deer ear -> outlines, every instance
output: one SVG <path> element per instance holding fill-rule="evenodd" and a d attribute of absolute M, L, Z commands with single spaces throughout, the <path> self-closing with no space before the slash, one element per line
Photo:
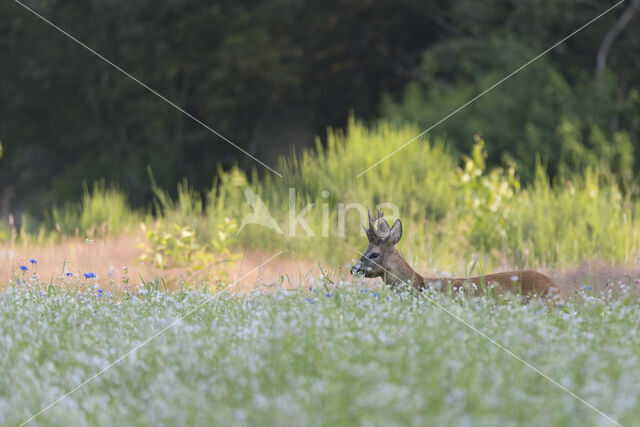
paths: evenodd
<path fill-rule="evenodd" d="M 396 219 L 396 220 L 390 230 L 389 239 L 390 243 L 394 244 L 393 245 L 397 244 L 400 240 L 402 236 L 403 231 L 402 230 L 402 225 L 400 219 Z"/>

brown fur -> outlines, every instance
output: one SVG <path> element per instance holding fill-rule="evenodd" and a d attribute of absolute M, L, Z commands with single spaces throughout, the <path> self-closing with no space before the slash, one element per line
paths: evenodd
<path fill-rule="evenodd" d="M 423 277 L 409 266 L 394 247 L 389 260 L 387 273 L 381 276 L 387 285 L 395 287 L 403 282 L 412 284 L 416 289 L 422 289 L 430 285 L 434 286 L 441 285 L 443 289 L 457 290 L 461 288 L 465 288 L 479 293 L 492 286 L 494 294 L 515 293 L 530 297 L 534 296 L 547 297 L 554 295 L 559 295 L 559 289 L 552 279 L 540 272 L 529 270 L 504 272 L 466 278 L 443 278 Z"/>
<path fill-rule="evenodd" d="M 398 218 L 391 228 L 379 212 L 377 220 L 369 214 L 369 228 L 364 227 L 370 244 L 360 259 L 352 269 L 352 274 L 363 273 L 365 277 L 381 277 L 390 287 L 396 287 L 402 283 L 407 283 L 420 290 L 430 285 L 437 286 L 438 284 L 444 289 L 458 290 L 462 288 L 467 289 L 474 293 L 479 293 L 493 287 L 493 294 L 515 293 L 528 297 L 560 297 L 560 292 L 558 287 L 551 278 L 541 273 L 529 270 L 504 272 L 469 278 L 431 278 L 422 276 L 411 268 L 398 252 L 395 246 L 402 236 L 402 225 Z M 376 220 L 378 225 L 377 230 L 375 226 Z"/>

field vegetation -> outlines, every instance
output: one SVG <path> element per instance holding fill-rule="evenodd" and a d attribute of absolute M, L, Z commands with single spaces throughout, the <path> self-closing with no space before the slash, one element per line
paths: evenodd
<path fill-rule="evenodd" d="M 11 218 L 0 233 L 5 276 L 0 294 L 0 361 L 0 425 L 23 423 L 49 403 L 56 403 L 36 418 L 38 425 L 81 423 L 93 425 L 134 424 L 370 424 L 579 425 L 634 424 L 640 403 L 637 323 L 640 275 L 611 275 L 598 282 L 581 273 L 561 283 L 565 299 L 559 304 L 536 301 L 523 305 L 519 299 L 391 291 L 375 281 L 347 277 L 346 272 L 364 246 L 358 209 L 348 209 L 341 224 L 340 213 L 346 206 L 381 207 L 391 220 L 400 215 L 406 231 L 398 247 L 422 271 L 445 275 L 462 275 L 511 268 L 535 267 L 554 274 L 566 268 L 597 264 L 635 269 L 640 247 L 639 201 L 633 188 L 623 186 L 603 163 L 550 179 L 541 160 L 530 183 L 521 182 L 516 166 L 488 167 L 485 141 L 477 134 L 468 153 L 458 157 L 441 138 L 420 140 L 362 176 L 355 175 L 419 132 L 415 127 L 384 122 L 371 127 L 352 119 L 346 131 L 328 130 L 326 143 L 279 159 L 283 178 L 222 168 L 208 192 L 198 192 L 185 181 L 178 184 L 175 199 L 155 182 L 152 169 L 147 172 L 155 201 L 145 208 L 132 209 L 125 192 L 101 181 L 85 188 L 80 201 L 51 208 L 39 222 L 35 217 Z M 298 260 L 267 277 L 247 273 L 247 251 Z M 252 212 L 247 195 L 258 195 L 284 234 L 256 224 L 241 225 L 244 216 Z M 47 268 L 29 254 L 48 246 L 60 263 Z M 313 233 L 297 226 L 294 234 L 287 221 L 310 204 L 304 217 Z M 74 393 L 56 402 L 62 395 L 124 355 L 123 359 Z M 252 285 L 240 295 L 238 281 L 250 275 Z M 96 263 L 110 268 L 95 274 Z M 116 241 L 110 252 L 100 245 Z M 71 263 L 65 251 L 78 252 Z"/>
<path fill-rule="evenodd" d="M 222 170 L 210 190 L 203 194 L 189 187 L 186 180 L 178 185 L 176 199 L 157 186 L 149 170 L 150 182 L 156 201 L 145 210 L 132 210 L 123 191 L 100 182 L 85 190 L 81 201 L 53 208 L 40 223 L 25 215 L 20 229 L 5 224 L 0 237 L 8 245 L 29 245 L 76 236 L 90 239 L 137 232 L 143 224 L 142 260 L 161 269 L 191 266 L 199 270 L 208 265 L 236 261 L 241 248 L 269 252 L 284 250 L 301 257 L 341 265 L 356 257 L 364 240 L 359 224 L 363 212 L 350 208 L 343 216 L 340 211 L 354 202 L 362 208 L 393 204 L 407 229 L 400 248 L 412 260 L 427 269 L 462 273 L 473 263 L 486 270 L 504 267 L 540 267 L 552 269 L 579 265 L 587 261 L 600 261 L 608 264 L 635 265 L 639 255 L 640 243 L 639 204 L 634 191 L 623 190 L 605 167 L 592 167 L 551 180 L 546 173 L 544 164 L 538 162 L 532 182 L 527 185 L 521 184 L 516 167 L 488 168 L 485 161 L 487 154 L 483 139 L 477 135 L 471 152 L 458 158 L 451 154 L 442 140 L 419 140 L 359 178 L 355 176 L 417 133 L 418 129 L 410 126 L 396 127 L 385 122 L 370 128 L 352 119 L 346 132 L 329 130 L 325 147 L 319 140 L 316 148 L 281 158 L 280 166 L 284 179 L 271 175 L 246 174 L 238 169 Z M 270 228 L 249 224 L 238 233 L 241 219 L 252 211 L 244 195 L 247 188 L 260 197 L 285 234 L 279 234 Z M 288 226 L 291 211 L 296 215 L 308 204 L 313 205 L 304 216 L 313 236 L 298 225 L 293 229 Z M 395 220 L 393 208 L 383 207 L 388 217 Z"/>
<path fill-rule="evenodd" d="M 512 298 L 497 304 L 493 298 L 429 293 L 422 297 L 408 293 L 395 294 L 359 280 L 346 282 L 327 276 L 316 276 L 297 289 L 259 287 L 246 297 L 227 292 L 214 294 L 211 289 L 166 291 L 151 282 L 144 284 L 127 283 L 124 296 L 114 281 L 63 277 L 44 288 L 37 281 L 15 282 L 0 295 L 0 322 L 3 326 L 0 349 L 0 425 L 17 425 L 159 331 L 180 321 L 83 387 L 37 417 L 36 425 L 90 424 L 225 425 L 230 424 L 381 425 L 469 424 L 481 425 L 611 425 L 606 415 L 625 425 L 635 424 L 640 403 L 640 341 L 636 331 L 639 318 L 637 285 L 613 284 L 602 292 L 584 287 L 566 298 L 563 309 L 539 302 L 524 305 Z M 606 416 L 585 405 L 472 330 L 464 322 L 474 326 L 603 412 Z"/>

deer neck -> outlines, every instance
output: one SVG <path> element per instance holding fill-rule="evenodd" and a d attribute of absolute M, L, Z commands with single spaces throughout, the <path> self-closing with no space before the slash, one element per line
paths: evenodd
<path fill-rule="evenodd" d="M 424 287 L 424 278 L 411 267 L 394 248 L 394 252 L 386 264 L 385 269 L 388 271 L 384 274 L 383 279 L 387 285 L 394 287 L 402 283 L 406 283 L 418 288 Z"/>

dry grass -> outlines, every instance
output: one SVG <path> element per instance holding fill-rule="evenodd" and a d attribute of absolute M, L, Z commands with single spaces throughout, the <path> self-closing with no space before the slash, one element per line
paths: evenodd
<path fill-rule="evenodd" d="M 142 252 L 138 248 L 145 237 L 141 234 L 131 236 L 112 237 L 90 241 L 72 238 L 60 242 L 43 245 L 10 246 L 0 246 L 0 284 L 5 284 L 17 274 L 21 275 L 20 266 L 25 264 L 29 269 L 28 276 L 33 272 L 38 274 L 41 280 L 48 281 L 61 275 L 63 267 L 67 262 L 66 271 L 79 275 L 88 272 L 94 272 L 99 278 L 108 279 L 110 271 L 117 284 L 120 280 L 125 267 L 132 283 L 139 283 L 141 279 L 152 280 L 157 276 L 164 278 L 170 288 L 175 288 L 181 277 L 188 277 L 185 269 L 158 270 L 151 266 L 136 261 Z M 226 272 L 226 282 L 233 282 L 242 277 L 233 288 L 238 291 L 246 291 L 253 288 L 256 283 L 280 285 L 284 287 L 296 287 L 312 276 L 320 274 L 318 265 L 284 253 L 254 272 L 251 271 L 274 255 L 272 254 L 248 250 L 234 266 L 221 265 L 209 272 L 214 279 Z M 30 264 L 29 259 L 37 259 L 37 265 Z"/>
<path fill-rule="evenodd" d="M 67 262 L 67 271 L 77 274 L 93 271 L 99 278 L 108 279 L 110 271 L 116 283 L 121 282 L 123 268 L 127 268 L 131 283 L 139 283 L 141 279 L 152 280 L 156 277 L 164 277 L 169 288 L 176 288 L 181 277 L 189 277 L 185 269 L 158 270 L 151 266 L 136 261 L 142 252 L 137 248 L 144 238 L 142 234 L 97 239 L 91 242 L 75 238 L 71 238 L 58 243 L 10 247 L 0 245 L 0 284 L 5 284 L 19 272 L 19 265 L 26 265 L 29 269 L 29 274 L 36 272 L 42 280 L 48 281 L 61 275 L 63 266 Z M 252 270 L 270 258 L 274 254 L 253 250 L 244 252 L 241 259 L 234 266 L 220 265 L 209 271 L 210 277 L 217 279 L 224 273 L 228 284 L 242 278 L 233 286 L 236 292 L 246 292 L 258 284 L 268 287 L 275 286 L 294 288 L 308 282 L 311 277 L 316 277 L 321 273 L 317 262 L 302 258 L 290 253 L 283 253 L 253 273 Z M 596 289 L 604 289 L 608 283 L 623 284 L 638 288 L 635 280 L 640 277 L 638 266 L 613 265 L 595 261 L 578 266 L 560 269 L 542 269 L 557 282 L 564 294 L 575 288 L 585 284 Z M 335 279 L 345 279 L 349 273 L 343 266 L 351 260 L 347 260 L 338 267 L 326 266 L 324 271 Z M 426 262 L 420 262 L 417 268 L 421 273 L 432 274 L 432 269 Z M 29 263 L 31 258 L 37 259 L 37 266 Z M 509 270 L 511 266 L 503 265 L 501 271 Z M 380 280 L 371 280 L 373 286 L 379 284 Z"/>
<path fill-rule="evenodd" d="M 595 289 L 606 289 L 609 284 L 619 285 L 622 284 L 637 290 L 639 286 L 635 279 L 640 279 L 640 270 L 637 265 L 630 266 L 609 264 L 598 261 L 592 261 L 578 266 L 554 271 L 552 274 L 554 278 L 559 285 L 563 293 L 569 292 L 572 288 L 577 288 L 583 285 L 592 287 Z"/>
<path fill-rule="evenodd" d="M 140 255 L 136 244 L 142 236 L 129 237 L 124 236 L 116 238 L 97 239 L 91 242 L 75 238 L 69 238 L 57 243 L 49 243 L 42 245 L 32 245 L 0 246 L 0 283 L 6 283 L 18 271 L 21 264 L 27 266 L 31 272 L 37 272 L 42 280 L 48 280 L 62 274 L 63 264 L 67 262 L 67 271 L 77 274 L 92 271 L 100 277 L 107 277 L 110 270 L 118 271 L 127 266 L 133 275 L 142 272 L 134 260 Z M 37 259 L 37 266 L 29 263 L 29 259 Z"/>

